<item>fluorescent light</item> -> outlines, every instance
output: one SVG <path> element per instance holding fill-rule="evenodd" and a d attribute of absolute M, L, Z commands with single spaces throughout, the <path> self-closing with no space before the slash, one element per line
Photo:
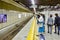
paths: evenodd
<path fill-rule="evenodd" d="M 36 10 L 34 6 L 35 6 L 35 4 L 34 0 L 31 0 L 33 7 L 33 9 L 36 15 Z"/>
<path fill-rule="evenodd" d="M 34 0 L 31 0 L 32 4 L 34 5 L 35 4 Z"/>
<path fill-rule="evenodd" d="M 33 7 L 34 11 L 36 11 L 35 7 L 34 9 Z"/>
<path fill-rule="evenodd" d="M 36 15 L 36 9 L 34 7 L 33 9 Z"/>

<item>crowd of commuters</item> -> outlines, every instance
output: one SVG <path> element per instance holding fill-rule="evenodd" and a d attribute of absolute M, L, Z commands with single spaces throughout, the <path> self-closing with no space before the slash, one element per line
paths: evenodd
<path fill-rule="evenodd" d="M 55 32 L 53 33 L 57 33 L 57 30 L 58 30 L 58 34 L 59 36 L 60 26 L 60 18 L 56 12 L 55 17 L 54 21 L 53 19 L 53 15 L 51 14 L 50 14 L 47 20 L 47 23 L 48 33 L 52 34 L 53 24 L 55 27 Z M 41 22 L 45 23 L 45 19 L 46 19 L 44 15 L 43 14 L 39 14 L 38 16 L 37 14 L 37 24 L 41 23 Z M 58 28 L 58 29 L 57 29 L 57 28 Z"/>

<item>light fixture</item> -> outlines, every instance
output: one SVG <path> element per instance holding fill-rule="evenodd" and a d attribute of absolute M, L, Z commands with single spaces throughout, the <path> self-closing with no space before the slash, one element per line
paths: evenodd
<path fill-rule="evenodd" d="M 36 13 L 36 7 L 35 9 L 36 6 L 34 0 L 31 0 L 33 11 L 34 9 L 35 15 Z"/>
<path fill-rule="evenodd" d="M 35 4 L 34 0 L 31 0 L 32 4 L 35 5 Z"/>

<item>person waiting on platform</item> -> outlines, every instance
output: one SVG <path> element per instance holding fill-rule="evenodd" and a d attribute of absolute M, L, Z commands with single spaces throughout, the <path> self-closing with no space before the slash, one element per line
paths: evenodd
<path fill-rule="evenodd" d="M 40 16 L 38 20 L 40 21 L 38 22 L 44 22 L 43 14 L 40 14 Z"/>
<path fill-rule="evenodd" d="M 37 15 L 37 24 L 39 24 L 39 21 L 40 15 Z"/>
<path fill-rule="evenodd" d="M 52 15 L 49 16 L 51 17 L 49 17 L 47 22 L 48 28 L 48 33 L 52 34 L 52 33 L 53 21 Z"/>
<path fill-rule="evenodd" d="M 58 28 L 58 34 L 59 36 L 60 24 L 60 18 L 56 12 L 55 17 L 56 15 L 54 24 L 55 26 L 55 33 L 57 33 L 56 30 L 57 26 Z"/>
<path fill-rule="evenodd" d="M 40 16 L 38 20 L 40 22 L 38 24 L 39 28 L 38 32 L 42 33 L 45 32 L 44 23 L 44 19 L 41 13 Z"/>

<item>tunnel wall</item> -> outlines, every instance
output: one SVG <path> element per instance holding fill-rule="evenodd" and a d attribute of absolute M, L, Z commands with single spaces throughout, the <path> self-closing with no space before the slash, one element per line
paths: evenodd
<path fill-rule="evenodd" d="M 5 27 L 15 23 L 16 22 L 20 20 L 21 22 L 21 19 L 28 18 L 32 16 L 33 14 L 32 13 L 22 12 L 10 10 L 0 9 L 0 14 L 7 14 L 7 22 L 3 23 L 0 23 L 0 29 L 4 28 Z"/>
<path fill-rule="evenodd" d="M 0 0 L 0 14 L 7 14 L 7 22 L 3 23 L 0 23 L 0 29 L 1 29 L 15 23 L 20 20 L 20 22 L 22 18 L 23 19 L 26 18 L 24 19 L 28 18 L 34 14 L 31 14 L 31 12 L 28 8 L 24 7 L 21 5 L 12 0 Z"/>

